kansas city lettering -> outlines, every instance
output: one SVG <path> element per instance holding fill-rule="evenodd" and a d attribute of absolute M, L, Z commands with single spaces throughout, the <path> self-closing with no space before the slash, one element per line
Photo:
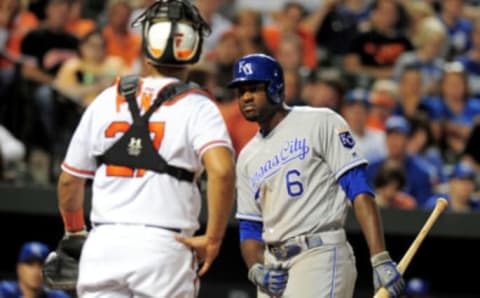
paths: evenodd
<path fill-rule="evenodd" d="M 274 155 L 263 163 L 255 173 L 254 175 L 250 177 L 250 184 L 253 190 L 255 190 L 258 188 L 262 181 L 274 175 L 280 170 L 282 166 L 296 159 L 304 160 L 310 149 L 305 138 L 302 139 L 296 138 L 295 139 L 287 141 L 283 147 Z"/>

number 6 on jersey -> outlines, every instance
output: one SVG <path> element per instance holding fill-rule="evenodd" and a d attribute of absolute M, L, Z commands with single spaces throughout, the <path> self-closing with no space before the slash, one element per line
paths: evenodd
<path fill-rule="evenodd" d="M 291 197 L 297 197 L 303 194 L 304 189 L 302 184 L 299 178 L 301 174 L 300 171 L 296 170 L 297 169 L 292 169 L 287 172 L 285 176 L 285 180 L 286 184 L 287 192 Z"/>

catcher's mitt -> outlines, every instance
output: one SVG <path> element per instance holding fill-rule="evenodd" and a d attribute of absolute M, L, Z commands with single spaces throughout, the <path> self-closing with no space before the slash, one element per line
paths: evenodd
<path fill-rule="evenodd" d="M 67 233 L 59 243 L 56 251 L 50 253 L 43 266 L 43 276 L 45 284 L 49 287 L 53 289 L 71 290 L 75 289 L 78 278 L 78 269 L 80 256 L 83 245 L 86 239 L 86 232 L 79 234 L 71 234 Z"/>

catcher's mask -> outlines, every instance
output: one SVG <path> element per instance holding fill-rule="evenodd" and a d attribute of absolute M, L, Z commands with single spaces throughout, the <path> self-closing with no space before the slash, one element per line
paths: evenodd
<path fill-rule="evenodd" d="M 209 35 L 211 31 L 210 27 L 201 16 L 197 8 L 187 0 L 158 0 L 146 9 L 147 10 L 133 21 L 132 26 L 142 25 L 142 33 L 143 39 L 142 43 L 143 53 L 153 65 L 180 66 L 197 62 L 200 56 L 202 48 L 203 38 Z"/>

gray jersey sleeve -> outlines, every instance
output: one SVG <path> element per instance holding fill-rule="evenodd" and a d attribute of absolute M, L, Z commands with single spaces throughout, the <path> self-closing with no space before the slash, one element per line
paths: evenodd
<path fill-rule="evenodd" d="M 252 187 L 249 182 L 248 176 L 243 169 L 246 166 L 243 160 L 241 155 L 237 163 L 237 207 L 236 218 L 242 220 L 258 221 L 262 221 L 262 216 L 260 207 L 257 201 L 258 194 L 256 192 Z"/>
<path fill-rule="evenodd" d="M 326 114 L 320 128 L 320 146 L 321 154 L 330 168 L 336 179 L 337 179 L 350 169 L 351 169 L 362 164 L 367 164 L 367 160 L 362 156 L 357 146 L 354 138 L 346 121 L 338 114 L 332 111 Z"/>

